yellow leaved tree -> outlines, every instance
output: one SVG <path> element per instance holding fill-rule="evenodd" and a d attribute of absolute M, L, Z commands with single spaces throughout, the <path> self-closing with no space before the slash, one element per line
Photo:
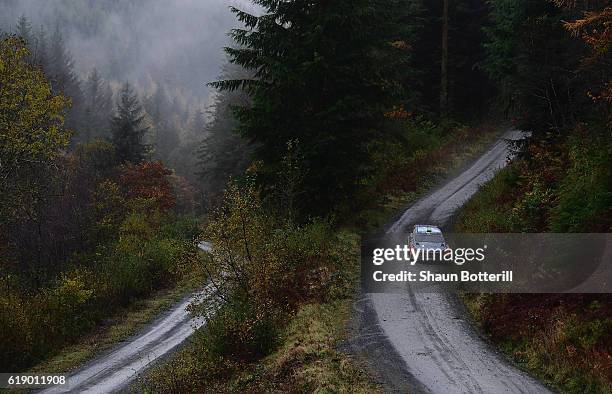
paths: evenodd
<path fill-rule="evenodd" d="M 69 143 L 70 133 L 64 129 L 64 113 L 70 102 L 65 97 L 53 94 L 51 87 L 41 70 L 27 62 L 28 51 L 21 39 L 11 36 L 0 40 L 0 226 L 13 219 L 25 216 L 33 216 L 29 210 L 40 198 L 40 186 L 47 168 L 52 165 L 53 161 Z"/>

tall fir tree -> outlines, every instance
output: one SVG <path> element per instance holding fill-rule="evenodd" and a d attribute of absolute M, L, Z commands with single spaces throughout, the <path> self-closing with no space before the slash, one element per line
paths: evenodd
<path fill-rule="evenodd" d="M 90 139 L 107 137 L 109 135 L 110 119 L 112 115 L 112 91 L 107 82 L 102 79 L 97 69 L 94 69 L 89 75 L 84 85 L 85 113 L 85 119 L 82 137 L 83 141 L 90 141 Z"/>
<path fill-rule="evenodd" d="M 245 93 L 238 91 L 222 91 L 217 94 L 211 109 L 210 122 L 205 122 L 203 116 L 198 122 L 202 128 L 200 132 L 203 136 L 197 152 L 200 182 L 206 194 L 210 197 L 220 196 L 230 177 L 239 175 L 248 165 L 251 152 L 246 140 L 236 133 L 237 122 L 232 111 L 232 107 L 243 106 L 249 103 Z M 225 75 L 238 76 L 235 72 L 238 67 L 227 67 L 224 71 Z"/>
<path fill-rule="evenodd" d="M 154 93 L 145 99 L 145 110 L 152 120 L 153 126 L 155 150 L 155 156 L 167 164 L 173 150 L 178 147 L 180 141 L 177 130 L 178 123 L 182 120 L 173 107 L 173 102 L 170 101 L 165 85 L 160 83 Z"/>
<path fill-rule="evenodd" d="M 62 93 L 71 99 L 71 108 L 66 117 L 66 125 L 68 128 L 76 131 L 75 138 L 80 138 L 79 131 L 82 130 L 84 123 L 84 106 L 83 93 L 81 89 L 80 82 L 74 69 L 74 60 L 71 53 L 67 49 L 59 24 L 51 36 L 48 44 L 47 59 L 46 63 L 43 65 L 45 73 L 50 80 L 54 92 Z"/>
<path fill-rule="evenodd" d="M 43 25 L 41 25 L 34 34 L 34 43 L 31 49 L 32 53 L 32 62 L 36 65 L 44 69 L 44 68 L 48 61 L 48 51 L 47 44 L 48 46 L 47 33 Z"/>
<path fill-rule="evenodd" d="M 378 51 L 381 64 L 386 64 L 386 78 L 396 84 L 395 100 L 412 112 L 422 111 L 422 71 L 416 66 L 415 55 L 415 47 L 422 34 L 425 23 L 424 12 L 424 6 L 422 0 L 388 0 L 379 3 L 378 8 L 386 11 L 380 15 L 382 19 L 379 30 L 385 29 L 384 34 L 385 41 L 391 45 L 384 45 L 385 51 Z"/>
<path fill-rule="evenodd" d="M 136 94 L 127 81 L 122 85 L 117 104 L 117 112 L 112 121 L 112 141 L 115 147 L 118 160 L 123 163 L 126 162 L 138 163 L 146 159 L 148 152 L 148 148 L 143 140 L 148 128 L 143 124 L 144 120 L 143 110 Z"/>
<path fill-rule="evenodd" d="M 458 0 L 452 1 L 436 0 L 422 2 L 422 11 L 418 16 L 422 29 L 418 35 L 413 51 L 414 65 L 418 70 L 419 81 L 414 86 L 418 88 L 422 99 L 422 109 L 436 116 L 469 121 L 473 118 L 488 113 L 487 104 L 494 92 L 489 80 L 481 65 L 485 57 L 483 46 L 484 36 L 482 28 L 486 21 L 489 3 L 485 0 Z"/>
<path fill-rule="evenodd" d="M 368 147 L 377 134 L 385 110 L 392 102 L 394 81 L 389 79 L 389 66 L 381 61 L 376 51 L 401 50 L 390 45 L 382 22 L 393 11 L 388 2 L 374 0 L 290 1 L 260 0 L 265 13 L 259 16 L 231 8 L 246 28 L 232 30 L 231 36 L 238 46 L 225 49 L 232 63 L 242 66 L 253 73 L 253 78 L 218 81 L 211 86 L 224 90 L 246 89 L 251 99 L 250 105 L 239 107 L 236 112 L 240 133 L 255 144 L 257 155 L 264 162 L 263 175 L 264 181 L 278 189 L 283 160 L 289 144 L 299 149 L 302 160 L 299 164 L 307 174 L 299 186 L 308 205 L 303 209 L 309 213 L 326 213 L 340 202 L 346 202 L 367 170 Z"/>
<path fill-rule="evenodd" d="M 207 124 L 206 119 L 206 114 L 205 110 L 197 109 L 196 110 L 191 119 L 189 127 L 189 137 L 192 139 L 199 139 L 203 134 Z"/>
<path fill-rule="evenodd" d="M 34 59 L 33 50 L 33 46 L 34 42 L 32 34 L 32 27 L 30 22 L 26 15 L 22 14 L 18 19 L 15 28 L 15 34 L 22 39 L 25 45 L 28 49 L 28 53 L 24 59 L 29 63 L 32 64 Z"/>
<path fill-rule="evenodd" d="M 19 18 L 16 25 L 15 32 L 19 37 L 23 39 L 31 50 L 32 38 L 32 28 L 31 24 L 29 20 L 25 14 L 22 14 Z"/>

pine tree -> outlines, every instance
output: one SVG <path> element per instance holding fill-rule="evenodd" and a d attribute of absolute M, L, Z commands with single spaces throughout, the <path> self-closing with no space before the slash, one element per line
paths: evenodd
<path fill-rule="evenodd" d="M 442 23 L 442 32 L 441 55 L 440 87 L 440 114 L 443 119 L 448 117 L 448 64 L 448 44 L 449 22 L 449 0 L 443 0 Z"/>
<path fill-rule="evenodd" d="M 117 113 L 112 120 L 112 141 L 115 147 L 117 157 L 122 163 L 127 162 L 137 163 L 143 161 L 147 155 L 147 147 L 142 140 L 148 129 L 143 123 L 144 119 L 143 110 L 136 95 L 127 81 L 122 87 L 117 104 Z"/>
<path fill-rule="evenodd" d="M 112 114 L 112 92 L 107 82 L 102 79 L 97 69 L 93 69 L 84 85 L 85 113 L 85 123 L 82 137 L 84 141 L 88 141 L 94 138 L 107 136 L 110 124 L 109 120 Z"/>
<path fill-rule="evenodd" d="M 224 91 L 218 94 L 212 107 L 210 122 L 206 123 L 204 117 L 198 121 L 202 126 L 200 134 L 204 133 L 204 137 L 201 141 L 198 151 L 198 175 L 204 191 L 210 196 L 218 196 L 224 189 L 230 177 L 238 175 L 247 168 L 250 156 L 250 148 L 245 140 L 234 132 L 237 124 L 231 110 L 232 106 L 244 105 L 248 101 L 245 94 L 237 91 L 232 92 Z"/>
<path fill-rule="evenodd" d="M 486 21 L 489 1 L 485 0 L 457 0 L 453 1 L 439 0 L 423 2 L 423 8 L 418 16 L 420 30 L 413 51 L 414 66 L 418 69 L 418 82 L 412 86 L 418 87 L 422 100 L 422 109 L 443 118 L 451 118 L 471 121 L 474 114 L 486 114 L 488 102 L 492 94 L 492 88 L 481 66 L 485 56 L 482 44 L 484 40 L 482 29 Z"/>
<path fill-rule="evenodd" d="M 16 27 L 15 32 L 19 37 L 23 39 L 30 49 L 31 51 L 32 38 L 31 33 L 32 29 L 31 24 L 25 14 L 23 14 L 18 19 Z"/>
<path fill-rule="evenodd" d="M 251 104 L 237 109 L 240 133 L 248 139 L 256 143 L 257 155 L 264 161 L 264 178 L 274 186 L 289 142 L 299 144 L 303 159 L 302 165 L 308 173 L 301 188 L 309 204 L 306 211 L 324 213 L 340 201 L 350 196 L 367 169 L 368 146 L 376 135 L 384 110 L 391 102 L 391 87 L 394 81 L 387 80 L 387 65 L 378 61 L 376 50 L 389 47 L 387 36 L 379 31 L 381 19 L 389 15 L 387 2 L 370 0 L 302 1 L 286 1 L 262 0 L 257 2 L 266 10 L 261 17 L 231 8 L 246 28 L 232 30 L 231 35 L 238 47 L 226 48 L 231 61 L 254 73 L 254 78 L 219 81 L 211 85 L 222 90 L 244 89 L 250 94 Z"/>
<path fill-rule="evenodd" d="M 164 120 L 169 111 L 169 102 L 167 93 L 164 85 L 160 83 L 154 93 L 145 99 L 145 107 L 146 111 L 151 118 L 154 124 L 161 124 Z"/>
<path fill-rule="evenodd" d="M 48 62 L 47 35 L 45 28 L 41 25 L 38 30 L 34 35 L 34 46 L 32 49 L 32 63 L 43 68 L 43 70 Z"/>
<path fill-rule="evenodd" d="M 180 141 L 178 135 L 177 126 L 180 116 L 177 116 L 177 112 L 174 107 L 174 102 L 169 101 L 167 92 L 164 85 L 160 84 L 157 88 L 154 94 L 145 100 L 145 104 L 146 111 L 150 116 L 154 126 L 155 146 L 155 154 L 157 158 L 167 163 L 173 150 L 178 147 Z"/>
<path fill-rule="evenodd" d="M 65 45 L 64 38 L 58 25 L 56 27 L 50 39 L 48 51 L 48 63 L 44 71 L 49 75 L 52 80 L 52 84 L 54 91 L 62 92 L 74 99 L 74 96 L 80 95 L 79 82 L 74 70 L 74 60 Z"/>
<path fill-rule="evenodd" d="M 193 139 L 197 139 L 203 134 L 207 124 L 206 119 L 206 114 L 204 110 L 197 109 L 191 120 L 191 123 L 189 129 L 189 136 Z"/>
<path fill-rule="evenodd" d="M 74 70 L 74 61 L 72 56 L 66 47 L 60 28 L 57 25 L 54 32 L 51 36 L 48 49 L 46 65 L 44 63 L 44 71 L 50 80 L 54 92 L 58 93 L 62 93 L 71 99 L 72 103 L 71 108 L 66 119 L 66 126 L 70 129 L 75 130 L 77 139 L 80 137 L 79 133 L 84 127 L 85 119 L 83 101 L 83 93 L 81 89 L 80 82 Z"/>
<path fill-rule="evenodd" d="M 35 39 L 32 34 L 32 27 L 30 22 L 26 15 L 22 14 L 19 18 L 16 25 L 15 30 L 15 34 L 23 40 L 25 44 L 28 49 L 28 54 L 25 58 L 26 61 L 31 64 L 34 64 L 35 57 L 36 53 L 35 46 L 36 44 Z"/>
<path fill-rule="evenodd" d="M 382 10 L 379 14 L 378 30 L 387 45 L 383 45 L 376 52 L 379 64 L 385 67 L 385 78 L 393 87 L 395 102 L 405 106 L 410 112 L 416 112 L 422 108 L 421 86 L 422 82 L 422 71 L 417 68 L 415 62 L 415 47 L 422 32 L 425 22 L 423 5 L 421 0 L 385 0 L 377 3 L 377 8 Z"/>

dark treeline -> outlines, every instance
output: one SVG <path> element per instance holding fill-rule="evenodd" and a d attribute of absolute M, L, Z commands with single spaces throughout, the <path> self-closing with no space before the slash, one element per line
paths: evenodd
<path fill-rule="evenodd" d="M 520 1 L 512 0 L 487 1 L 476 0 L 420 2 L 421 1 L 366 1 L 350 5 L 342 3 L 260 2 L 265 12 L 260 16 L 233 8 L 245 28 L 231 31 L 236 46 L 225 49 L 231 62 L 253 73 L 251 78 L 227 78 L 211 85 L 227 92 L 244 91 L 251 100 L 235 109 L 238 132 L 254 145 L 256 157 L 262 162 L 257 174 L 270 195 L 282 195 L 291 189 L 305 216 L 328 213 L 342 206 L 350 212 L 350 205 L 360 202 L 354 195 L 379 171 L 370 158 L 385 154 L 383 141 L 406 143 L 406 137 L 401 137 L 402 122 L 424 118 L 450 125 L 453 121 L 476 122 L 483 118 L 505 117 L 521 129 L 534 132 L 533 144 L 545 136 L 556 135 L 559 144 L 579 126 L 598 138 L 606 126 L 609 102 L 606 95 L 605 75 L 610 69 L 605 44 L 591 49 L 593 37 L 579 38 L 585 34 L 602 35 L 599 40 L 608 41 L 607 33 L 588 32 L 589 27 L 564 25 L 563 21 L 581 19 L 583 12 L 602 11 L 603 3 L 592 2 L 583 8 L 541 0 Z M 286 186 L 285 169 L 288 156 L 293 156 L 296 186 Z M 609 29 L 604 23 L 593 28 Z"/>
<path fill-rule="evenodd" d="M 354 198 L 355 192 L 379 171 L 369 158 L 386 153 L 375 149 L 388 149 L 380 142 L 407 144 L 406 129 L 401 120 L 417 119 L 477 121 L 488 114 L 494 89 L 483 68 L 485 56 L 483 27 L 488 17 L 489 3 L 477 0 L 453 2 L 447 13 L 443 13 L 443 2 L 423 2 L 415 1 L 367 1 L 350 5 L 344 2 L 320 3 L 287 2 L 279 5 L 274 2 L 260 2 L 266 12 L 261 16 L 233 9 L 246 28 L 231 31 L 236 46 L 225 49 L 232 63 L 251 71 L 254 77 L 240 79 L 230 78 L 211 84 L 224 91 L 244 90 L 252 100 L 235 110 L 239 133 L 255 146 L 256 156 L 264 163 L 258 175 L 273 195 L 284 195 L 290 189 L 295 196 L 282 196 L 305 215 L 326 214 L 341 206 L 350 211 L 359 200 Z M 283 184 L 288 179 L 284 173 L 289 155 L 293 159 L 296 185 Z"/>

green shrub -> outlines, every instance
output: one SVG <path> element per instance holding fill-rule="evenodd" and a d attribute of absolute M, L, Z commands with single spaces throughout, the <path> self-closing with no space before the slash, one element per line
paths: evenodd
<path fill-rule="evenodd" d="M 65 272 L 54 286 L 49 287 L 34 295 L 23 295 L 9 280 L 0 281 L 0 327 L 2 327 L 2 341 L 0 341 L 0 352 L 3 356 L 0 365 L 0 369 L 7 370 L 19 369 L 44 356 L 58 346 L 74 338 L 84 330 L 89 329 L 93 323 L 87 312 L 92 306 L 93 291 L 87 274 L 78 270 Z"/>
<path fill-rule="evenodd" d="M 223 305 L 213 320 L 204 329 L 212 356 L 238 362 L 259 358 L 273 349 L 277 342 L 278 331 L 287 317 L 302 303 L 317 299 L 325 299 L 330 292 L 344 292 L 349 280 L 346 275 L 339 274 L 344 250 L 332 246 L 337 240 L 332 235 L 329 223 L 319 220 L 300 226 L 271 214 L 264 208 L 256 190 L 248 186 L 241 188 L 231 184 L 225 197 L 224 203 L 206 229 L 204 237 L 212 242 L 214 250 L 207 268 L 217 286 L 214 293 L 194 309 L 204 315 L 217 305 Z"/>
<path fill-rule="evenodd" d="M 522 195 L 520 199 L 514 204 L 510 218 L 512 228 L 522 232 L 536 232 L 546 227 L 548 213 L 554 197 L 552 190 L 536 182 L 531 186 L 531 190 Z"/>
<path fill-rule="evenodd" d="M 221 307 L 203 330 L 205 334 L 202 339 L 209 350 L 207 356 L 214 360 L 219 360 L 228 357 L 236 361 L 251 361 L 269 353 L 278 342 L 278 329 L 280 316 L 278 311 L 271 310 L 263 316 L 257 316 L 256 306 L 249 299 L 236 297 Z"/>
<path fill-rule="evenodd" d="M 177 218 L 166 216 L 162 221 L 158 233 L 160 237 L 175 239 L 181 239 L 189 241 L 196 239 L 200 234 L 200 230 L 198 220 L 193 217 L 186 216 Z"/>
<path fill-rule="evenodd" d="M 599 221 L 605 212 L 609 213 L 612 202 L 612 144 L 608 139 L 596 137 L 587 140 L 576 138 L 569 140 L 569 170 L 559 186 L 557 205 L 552 209 L 551 228 L 555 232 L 598 231 L 606 231 L 610 228 L 602 227 L 594 229 L 588 227 Z"/>
<path fill-rule="evenodd" d="M 0 344 L 0 370 L 21 370 L 42 359 L 89 330 L 116 307 L 125 305 L 135 298 L 148 295 L 154 290 L 168 285 L 193 270 L 195 250 L 192 240 L 195 232 L 193 221 L 187 220 L 178 221 L 170 216 L 145 215 L 141 213 L 131 213 L 122 222 L 112 225 L 121 230 L 116 240 L 98 246 L 94 252 L 75 255 L 72 265 L 76 267 L 65 271 L 55 282 L 41 288 L 36 293 L 28 294 L 19 287 L 17 278 L 8 276 L 0 279 L 0 326 L 2 330 Z M 163 231 L 155 230 L 163 220 Z"/>
<path fill-rule="evenodd" d="M 76 270 L 63 274 L 56 287 L 42 294 L 50 309 L 45 312 L 53 319 L 52 326 L 59 327 L 59 336 L 65 338 L 73 338 L 91 325 L 91 322 L 84 314 L 93 297 L 93 291 L 91 288 L 91 280 L 87 280 L 86 274 Z"/>
<path fill-rule="evenodd" d="M 514 207 L 514 200 L 518 190 L 520 179 L 520 171 L 514 166 L 509 166 L 501 171 L 488 183 L 483 186 L 478 192 L 464 207 L 460 212 L 456 221 L 456 231 L 468 233 L 507 232 L 513 232 L 519 217 Z M 507 214 L 512 211 L 511 215 Z"/>
<path fill-rule="evenodd" d="M 32 333 L 34 327 L 33 316 L 30 303 L 22 295 L 18 290 L 13 279 L 9 276 L 0 278 L 0 326 L 2 329 L 0 345 L 0 369 L 7 371 L 14 367 L 19 367 L 29 360 L 32 355 L 33 346 L 36 339 Z"/>

